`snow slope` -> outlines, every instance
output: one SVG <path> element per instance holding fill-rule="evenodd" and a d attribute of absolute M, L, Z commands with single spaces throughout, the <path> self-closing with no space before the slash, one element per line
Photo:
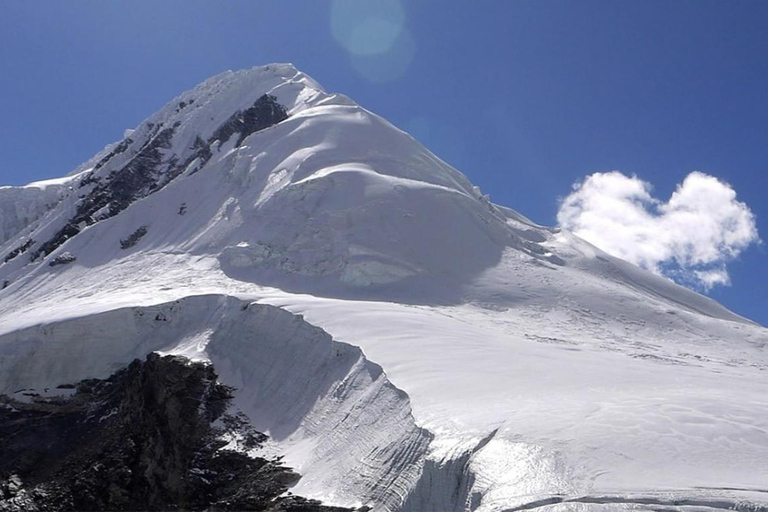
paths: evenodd
<path fill-rule="evenodd" d="M 290 65 L 272 65 L 214 77 L 179 97 L 66 178 L 47 185 L 0 189 L 2 220 L 0 290 L 0 393 L 105 375 L 154 349 L 213 361 L 224 383 L 238 387 L 237 403 L 274 441 L 273 449 L 304 475 L 295 492 L 343 505 L 369 504 L 380 510 L 476 510 L 757 509 L 768 506 L 768 331 L 711 300 L 607 255 L 569 233 L 536 225 L 513 210 L 492 204 L 469 181 L 405 133 L 341 95 L 331 94 Z M 257 106 L 276 117 L 251 132 L 247 113 Z M 265 94 L 285 109 L 266 103 Z"/>

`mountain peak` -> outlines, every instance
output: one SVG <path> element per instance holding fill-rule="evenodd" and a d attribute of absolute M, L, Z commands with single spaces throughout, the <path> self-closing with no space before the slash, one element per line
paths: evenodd
<path fill-rule="evenodd" d="M 511 209 L 496 205 L 466 178 L 404 132 L 341 95 L 328 93 L 291 65 L 274 65 L 221 74 L 182 94 L 66 178 L 0 190 L 0 389 L 44 388 L 106 375 L 152 350 L 212 362 L 223 383 L 236 389 L 235 403 L 303 477 L 293 492 L 345 506 L 371 505 L 378 510 L 509 510 L 563 505 L 637 508 L 651 503 L 665 508 L 758 506 L 766 475 L 766 330 L 734 314 L 712 300 L 606 254 L 568 232 L 535 224 Z"/>
<path fill-rule="evenodd" d="M 549 268 L 580 265 L 584 252 L 573 251 L 573 243 L 559 248 L 555 230 L 533 224 L 515 211 L 494 205 L 465 176 L 442 161 L 412 137 L 340 94 L 331 94 L 291 64 L 273 64 L 240 71 L 225 71 L 175 98 L 118 141 L 75 170 L 68 178 L 51 182 L 50 186 L 3 189 L 0 193 L 14 198 L 13 211 L 4 212 L 0 281 L 10 286 L 29 275 L 76 262 L 97 267 L 132 253 L 171 251 L 213 256 L 224 271 L 235 279 L 325 295 L 374 297 L 420 302 L 450 303 L 465 300 L 469 284 L 513 257 Z M 648 275 L 654 293 L 715 316 L 738 318 L 716 303 Z M 630 270 L 621 270 L 622 278 L 631 283 Z"/>
<path fill-rule="evenodd" d="M 462 174 L 446 165 L 408 135 L 342 96 L 327 93 L 313 80 L 287 63 L 219 74 L 173 100 L 122 139 L 79 168 L 68 183 L 72 193 L 42 222 L 20 227 L 20 247 L 9 247 L 6 274 L 22 272 L 26 263 L 41 261 L 61 250 L 82 259 L 76 238 L 83 231 L 115 233 L 108 221 L 127 209 L 133 212 L 122 220 L 134 225 L 119 241 L 134 240 L 135 233 L 149 234 L 143 243 L 156 246 L 155 233 L 180 232 L 173 242 L 164 235 L 161 242 L 217 255 L 225 269 L 246 279 L 278 279 L 295 280 L 297 276 L 314 276 L 327 285 L 357 288 L 385 285 L 413 278 L 440 281 L 462 280 L 496 261 L 504 245 L 521 242 L 507 228 L 507 216 L 486 201 Z M 197 209 L 211 208 L 202 216 L 179 216 Z M 169 210 L 158 218 L 157 207 Z M 434 240 L 424 245 L 425 236 Z"/>
<path fill-rule="evenodd" d="M 225 71 L 205 80 L 193 88 L 177 96 L 135 128 L 126 131 L 124 139 L 109 145 L 103 150 L 71 172 L 70 177 L 92 169 L 129 137 L 134 141 L 143 133 L 152 132 L 156 126 L 175 125 L 190 127 L 212 131 L 226 119 L 237 111 L 249 108 L 260 97 L 264 95 L 275 96 L 291 115 L 328 96 L 318 83 L 288 63 L 277 63 L 236 71 Z M 206 133 L 195 134 L 205 137 Z"/>

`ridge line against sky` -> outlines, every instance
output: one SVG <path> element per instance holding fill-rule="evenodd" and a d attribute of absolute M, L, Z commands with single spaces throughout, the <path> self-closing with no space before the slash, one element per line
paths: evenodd
<path fill-rule="evenodd" d="M 0 123 L 0 183 L 17 185 L 66 174 L 180 93 L 217 72 L 279 61 L 293 62 L 330 91 L 341 92 L 409 132 L 491 195 L 493 202 L 509 206 L 540 223 L 582 227 L 585 215 L 558 217 L 574 194 L 594 193 L 594 179 L 620 170 L 625 185 L 649 184 L 645 215 L 668 233 L 669 221 L 658 225 L 660 212 L 692 176 L 710 176 L 736 195 L 721 204 L 734 215 L 705 216 L 692 226 L 711 225 L 710 237 L 693 248 L 678 238 L 679 260 L 715 247 L 723 258 L 708 260 L 712 267 L 683 269 L 698 287 L 730 283 L 710 289 L 710 295 L 737 312 L 766 325 L 768 293 L 761 285 L 768 277 L 765 249 L 755 245 L 768 212 L 766 193 L 768 66 L 762 57 L 768 38 L 760 20 L 768 18 L 768 5 L 757 1 L 738 2 L 481 2 L 468 6 L 438 2 L 364 1 L 229 3 L 172 0 L 158 4 L 153 2 L 0 3 Z M 637 244 L 618 250 L 617 237 L 597 244 L 632 261 L 665 271 L 669 260 L 648 258 L 648 251 Z M 654 240 L 654 250 L 669 253 L 675 242 Z M 653 222 L 640 229 L 641 239 L 654 238 Z M 626 228 L 631 219 L 625 215 L 613 219 Z M 732 226 L 741 226 L 740 236 L 730 236 Z"/>

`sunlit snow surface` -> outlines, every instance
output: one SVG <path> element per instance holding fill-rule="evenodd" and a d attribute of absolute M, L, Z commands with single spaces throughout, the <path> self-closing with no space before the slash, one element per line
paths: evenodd
<path fill-rule="evenodd" d="M 225 383 L 238 387 L 237 404 L 273 439 L 272 449 L 305 476 L 293 491 L 344 505 L 370 504 L 389 510 L 701 510 L 768 505 L 768 332 L 708 299 L 611 257 L 568 233 L 537 226 L 513 211 L 490 204 L 469 182 L 406 134 L 342 96 L 331 95 L 290 66 L 280 65 L 217 76 L 172 102 L 130 134 L 139 145 L 148 123 L 180 123 L 169 152 L 182 156 L 198 134 L 207 138 L 224 118 L 268 92 L 289 108 L 290 119 L 247 138 L 238 149 L 229 141 L 216 148 L 211 159 L 113 217 L 90 226 L 46 258 L 31 264 L 25 254 L 0 266 L 0 282 L 10 282 L 0 293 L 0 392 L 49 387 L 87 377 L 101 377 L 154 349 L 213 361 Z M 111 149 L 107 149 L 69 177 L 44 187 L 0 189 L 1 257 L 30 238 L 41 243 L 65 222 L 77 202 L 81 181 Z M 123 250 L 119 242 L 143 225 L 149 232 L 135 247 Z M 47 263 L 65 251 L 77 256 L 75 263 L 52 267 Z M 193 105 L 177 112 L 178 103 L 192 99 Z"/>

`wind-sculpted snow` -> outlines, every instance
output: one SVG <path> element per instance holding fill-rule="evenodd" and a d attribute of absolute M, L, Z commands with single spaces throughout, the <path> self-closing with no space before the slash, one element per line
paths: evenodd
<path fill-rule="evenodd" d="M 152 351 L 212 362 L 223 383 L 236 389 L 235 405 L 250 418 L 254 428 L 269 435 L 273 444 L 268 451 L 286 456 L 286 461 L 303 476 L 294 492 L 320 496 L 349 505 L 371 502 L 387 509 L 397 509 L 418 476 L 431 435 L 414 425 L 407 395 L 390 384 L 380 367 L 367 360 L 358 348 L 333 341 L 328 334 L 288 312 L 271 306 L 254 304 L 223 296 L 201 296 L 145 308 L 128 308 L 27 329 L 0 337 L 0 395 L 28 388 L 51 389 L 87 378 L 103 378 Z"/>
<path fill-rule="evenodd" d="M 331 94 L 288 64 L 216 76 L 178 98 L 57 184 L 55 200 L 16 199 L 17 189 L 0 189 L 0 210 L 12 212 L 0 266 L 0 385 L 42 387 L 86 377 L 99 377 L 153 350 L 211 359 L 227 383 L 239 388 L 235 400 L 271 436 L 301 474 L 300 494 L 342 506 L 368 502 L 384 510 L 635 510 L 644 507 L 686 511 L 728 503 L 760 509 L 768 476 L 768 331 L 713 301 L 606 254 L 570 233 L 538 225 L 511 209 L 495 205 L 465 178 L 405 133 L 341 95 Z M 93 212 L 99 222 L 82 225 L 50 253 L 31 263 L 30 255 L 75 216 L 82 197 L 106 183 L 101 174 L 124 168 L 137 151 L 169 126 L 174 132 L 159 150 L 158 187 L 125 203 L 114 215 Z M 266 95 L 286 110 L 277 123 L 255 131 L 250 109 Z"/>

